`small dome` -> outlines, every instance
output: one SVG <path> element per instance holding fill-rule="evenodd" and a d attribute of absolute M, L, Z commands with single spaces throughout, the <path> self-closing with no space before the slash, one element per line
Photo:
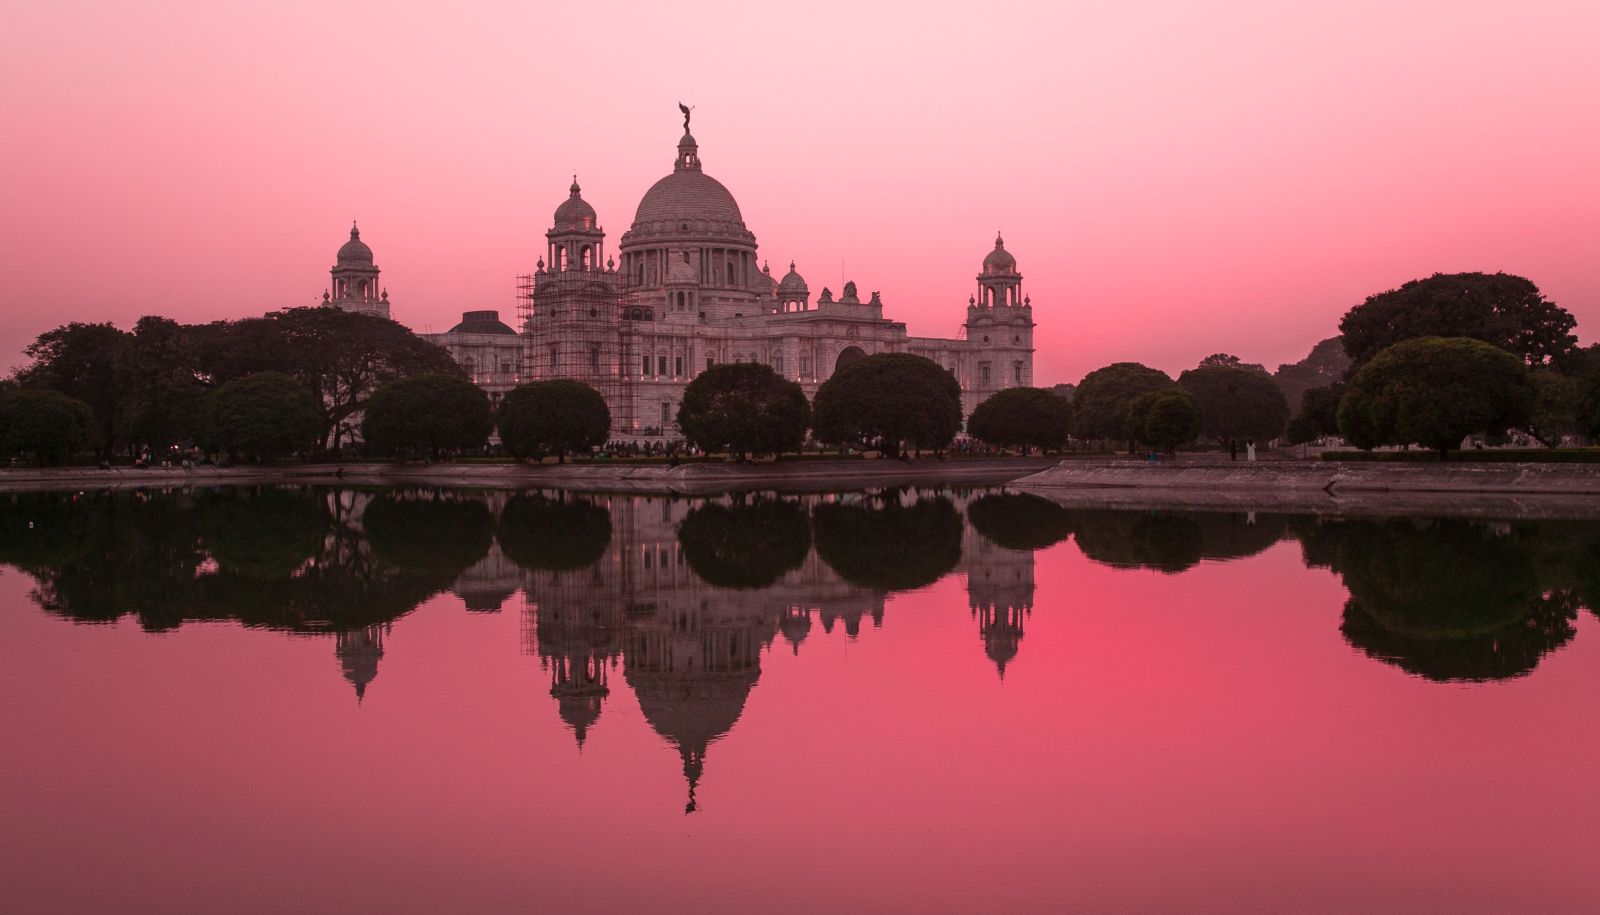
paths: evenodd
<path fill-rule="evenodd" d="M 568 197 L 554 212 L 554 229 L 559 230 L 582 230 L 595 229 L 597 222 L 596 210 L 581 198 L 579 185 L 575 176 Z"/>
<path fill-rule="evenodd" d="M 450 329 L 447 333 L 517 335 L 513 329 L 499 320 L 497 310 L 464 311 L 462 321 Z"/>
<path fill-rule="evenodd" d="M 794 262 L 791 262 L 790 268 L 779 284 L 778 291 L 780 298 L 805 298 L 809 293 L 808 287 L 802 276 L 797 273 Z"/>
<path fill-rule="evenodd" d="M 678 143 L 678 147 L 680 151 L 693 149 L 697 149 L 697 142 L 690 133 L 686 130 L 683 136 Z"/>
<path fill-rule="evenodd" d="M 338 251 L 336 260 L 340 263 L 360 263 L 371 264 L 373 260 L 373 254 L 370 248 L 361 241 L 358 229 L 353 223 L 349 239 Z"/>
<path fill-rule="evenodd" d="M 985 258 L 983 262 L 983 273 L 988 274 L 1012 274 L 1016 272 L 1016 259 L 1004 249 L 1002 237 L 997 233 L 994 249 Z"/>

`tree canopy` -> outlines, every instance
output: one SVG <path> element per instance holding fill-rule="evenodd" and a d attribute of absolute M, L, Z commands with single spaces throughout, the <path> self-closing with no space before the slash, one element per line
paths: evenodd
<path fill-rule="evenodd" d="M 1527 368 L 1516 357 L 1502 349 L 1474 339 L 1425 337 L 1400 342 L 1373 357 L 1351 378 L 1338 409 L 1338 424 L 1344 437 L 1359 448 L 1416 443 L 1437 450 L 1443 458 L 1469 434 L 1496 433 L 1527 424 L 1535 399 Z"/>
<path fill-rule="evenodd" d="M 782 378 L 769 366 L 758 363 L 735 362 L 715 365 L 702 372 L 686 387 L 677 417 L 678 428 L 688 442 L 708 453 L 726 452 L 741 457 L 746 454 L 779 454 L 800 449 L 810 422 L 810 406 L 799 384 Z"/>
<path fill-rule="evenodd" d="M 1339 434 L 1337 415 L 1338 405 L 1346 388 L 1343 382 L 1335 382 L 1328 385 L 1306 390 L 1303 394 L 1299 409 L 1288 424 L 1286 435 L 1291 444 L 1303 444 L 1321 437 Z"/>
<path fill-rule="evenodd" d="M 1132 438 L 1169 453 L 1181 446 L 1191 443 L 1200 435 L 1202 427 L 1202 413 L 1194 398 L 1182 389 L 1173 388 L 1148 392 L 1135 399 L 1129 407 L 1127 424 Z"/>
<path fill-rule="evenodd" d="M 395 380 L 382 385 L 371 396 L 362 419 L 362 436 L 371 449 L 388 453 L 410 451 L 428 454 L 437 459 L 442 452 L 481 449 L 494 427 L 494 415 L 485 392 L 467 379 L 454 375 L 428 373 Z"/>
<path fill-rule="evenodd" d="M 968 433 L 978 440 L 1000 447 L 1037 447 L 1041 449 L 1061 449 L 1068 440 L 1072 419 L 1072 403 L 1050 390 L 1027 387 L 1018 387 L 1000 391 L 986 399 L 976 407 L 968 421 Z"/>
<path fill-rule="evenodd" d="M 1483 341 L 1512 353 L 1530 365 L 1540 365 L 1563 357 L 1575 347 L 1575 319 L 1569 312 L 1545 298 L 1530 280 L 1507 273 L 1437 274 L 1373 296 L 1346 313 L 1340 323 L 1345 349 L 1357 368 L 1388 347 L 1405 340 L 1422 337 L 1463 337 Z"/>
<path fill-rule="evenodd" d="M 1128 411 L 1134 400 L 1149 392 L 1174 387 L 1174 381 L 1164 372 L 1133 362 L 1120 362 L 1090 372 L 1080 382 L 1074 395 L 1075 431 L 1080 439 L 1102 439 L 1131 442 L 1136 437 L 1128 427 Z"/>
<path fill-rule="evenodd" d="M 1178 385 L 1195 399 L 1201 414 L 1201 433 L 1220 442 L 1253 440 L 1264 442 L 1279 438 L 1289 418 L 1289 407 L 1279 386 L 1264 372 L 1236 366 L 1203 364 L 1199 367 L 1183 372 L 1178 379 Z"/>
<path fill-rule="evenodd" d="M 963 420 L 959 384 L 951 374 L 925 357 L 904 353 L 881 353 L 861 358 L 837 370 L 819 389 L 814 402 L 815 434 L 820 441 L 838 444 L 878 445 L 889 455 L 897 455 L 906 444 L 921 449 L 940 450 L 948 446 L 960 430 Z"/>
<path fill-rule="evenodd" d="M 508 452 L 519 459 L 555 454 L 563 460 L 568 452 L 585 451 L 604 443 L 610 426 L 610 415 L 606 403 L 598 391 L 579 381 L 558 379 L 525 383 L 517 386 L 502 398 L 496 418 L 502 442 Z"/>
<path fill-rule="evenodd" d="M 85 404 L 90 408 L 95 426 L 95 439 L 108 457 L 121 442 L 119 420 L 127 410 L 128 394 L 121 371 L 126 364 L 127 333 L 108 323 L 89 324 L 73 322 L 42 334 L 23 351 L 33 362 L 18 372 L 18 380 L 26 387 L 46 388 L 60 392 Z"/>
<path fill-rule="evenodd" d="M 286 457 L 312 447 L 317 440 L 321 415 L 311 393 L 296 379 L 280 372 L 260 372 L 230 381 L 210 392 L 205 401 L 205 422 L 202 437 L 208 447 L 260 460 Z"/>
<path fill-rule="evenodd" d="M 59 465 L 95 443 L 96 425 L 94 414 L 86 403 L 58 391 L 38 389 L 12 389 L 0 393 L 0 458 L 30 458 L 46 465 Z"/>
<path fill-rule="evenodd" d="M 1028 493 L 999 493 L 981 496 L 969 504 L 967 510 L 968 520 L 980 535 L 1001 548 L 1020 551 L 1032 551 L 1046 548 L 1068 538 L 1072 532 L 1072 517 L 1069 511 L 1054 501 Z"/>

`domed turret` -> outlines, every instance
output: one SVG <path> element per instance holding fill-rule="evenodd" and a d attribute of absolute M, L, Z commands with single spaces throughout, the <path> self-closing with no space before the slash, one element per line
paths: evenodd
<path fill-rule="evenodd" d="M 547 231 L 547 250 L 551 272 L 558 273 L 569 270 L 600 271 L 604 253 L 603 248 L 604 232 L 599 228 L 596 212 L 581 196 L 580 186 L 575 175 L 569 190 L 569 197 L 555 209 L 552 229 Z"/>
<path fill-rule="evenodd" d="M 983 273 L 987 275 L 1014 275 L 1016 271 L 1016 260 L 1004 247 L 1003 238 L 997 233 L 995 247 L 985 258 L 983 262 Z"/>
<path fill-rule="evenodd" d="M 373 314 L 387 318 L 391 315 L 386 293 L 379 285 L 380 270 L 375 266 L 372 250 L 361 240 L 359 230 L 353 222 L 348 240 L 338 249 L 335 265 L 330 269 L 332 283 L 330 291 L 324 298 L 325 306 L 360 313 Z"/>
<path fill-rule="evenodd" d="M 809 293 L 808 287 L 802 276 L 797 272 L 795 263 L 791 261 L 789 271 L 781 280 L 779 286 L 779 297 L 785 297 L 792 295 L 804 299 Z"/>
<path fill-rule="evenodd" d="M 557 231 L 566 230 L 591 230 L 597 227 L 597 216 L 595 211 L 580 195 L 581 190 L 575 175 L 568 199 L 558 206 L 554 214 L 554 227 Z"/>
<path fill-rule="evenodd" d="M 365 264 L 369 265 L 373 263 L 373 253 L 369 247 L 361 241 L 359 230 L 353 222 L 350 232 L 349 240 L 337 250 L 336 261 L 340 264 Z"/>

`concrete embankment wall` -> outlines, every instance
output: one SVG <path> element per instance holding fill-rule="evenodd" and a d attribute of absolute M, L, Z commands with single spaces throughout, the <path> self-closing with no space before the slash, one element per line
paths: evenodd
<path fill-rule="evenodd" d="M 909 485 L 991 485 L 1008 482 L 1053 465 L 1054 459 L 941 460 L 923 459 L 907 463 L 889 460 L 800 461 L 759 464 L 699 463 L 679 465 L 582 464 L 570 465 L 468 464 L 339 464 L 142 469 L 53 468 L 0 470 L 0 491 L 55 491 L 275 484 L 328 485 L 421 485 L 494 488 L 556 488 L 576 491 L 706 493 L 754 489 L 817 491 Z"/>
<path fill-rule="evenodd" d="M 1020 479 L 1013 486 L 1074 506 L 1137 509 L 1243 510 L 1359 514 L 1444 514 L 1454 516 L 1600 518 L 1600 464 L 1459 464 L 1455 465 L 1343 464 L 1333 462 L 1181 463 L 1114 462 L 1066 462 Z"/>

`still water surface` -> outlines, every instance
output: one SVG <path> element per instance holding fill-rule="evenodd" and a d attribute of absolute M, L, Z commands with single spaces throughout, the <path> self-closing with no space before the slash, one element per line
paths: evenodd
<path fill-rule="evenodd" d="M 427 491 L 238 490 L 3 497 L 0 505 L 0 907 L 8 911 L 605 911 L 1126 909 L 1567 910 L 1600 907 L 1593 857 L 1600 844 L 1600 618 L 1600 525 L 1069 510 L 1033 496 L 971 490 L 701 499 Z"/>

